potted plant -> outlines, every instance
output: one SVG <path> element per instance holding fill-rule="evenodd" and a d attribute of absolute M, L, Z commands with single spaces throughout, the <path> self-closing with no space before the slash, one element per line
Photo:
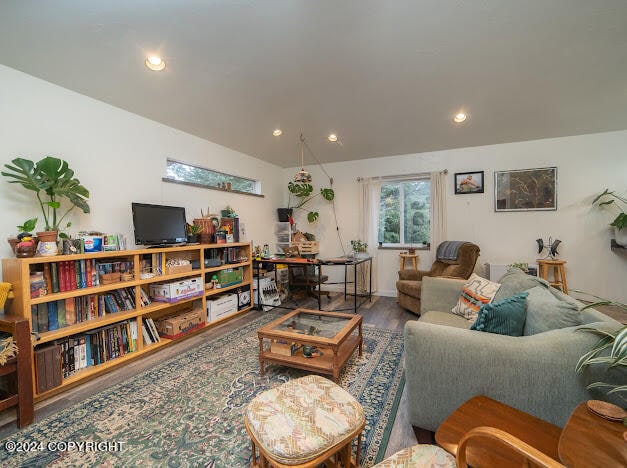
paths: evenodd
<path fill-rule="evenodd" d="M 313 194 L 313 186 L 306 182 L 294 182 L 292 181 L 288 183 L 289 198 L 287 210 L 296 209 L 307 211 L 303 206 L 318 196 L 323 196 L 321 197 L 328 201 L 333 201 L 334 197 L 334 190 L 331 188 L 321 188 L 319 193 Z M 307 212 L 307 219 L 309 223 L 315 222 L 319 217 L 319 212 L 316 210 L 312 210 Z M 293 196 L 296 204 L 292 205 Z"/>
<path fill-rule="evenodd" d="M 627 199 L 613 191 L 606 188 L 603 192 L 594 199 L 592 203 L 593 205 L 598 204 L 598 206 L 611 206 L 617 208 L 619 212 L 615 219 L 609 225 L 613 226 L 615 231 L 615 239 L 618 244 L 627 248 L 627 215 L 624 210 L 625 209 L 619 205 L 627 206 Z"/>
<path fill-rule="evenodd" d="M 87 203 L 89 192 L 74 175 L 74 171 L 70 169 L 67 162 L 58 158 L 48 156 L 37 162 L 22 158 L 17 158 L 11 161 L 11 164 L 5 164 L 6 171 L 2 171 L 1 175 L 7 177 L 9 183 L 16 183 L 22 185 L 25 189 L 34 192 L 41 209 L 45 225 L 45 231 L 36 233 L 40 243 L 45 242 L 56 243 L 58 231 L 71 226 L 69 221 L 61 228 L 64 219 L 75 206 L 85 213 L 89 213 L 90 209 Z M 63 199 L 70 203 L 65 212 L 61 213 Z"/>
<path fill-rule="evenodd" d="M 198 243 L 198 237 L 202 232 L 204 227 L 196 224 L 191 224 L 187 223 L 186 225 L 187 237 L 187 243 Z"/>
<path fill-rule="evenodd" d="M 578 328 L 578 331 L 590 332 L 600 336 L 600 340 L 585 354 L 580 358 L 576 366 L 576 372 L 582 372 L 585 367 L 593 365 L 602 365 L 606 366 L 608 371 L 615 369 L 619 369 L 627 365 L 627 324 L 613 331 L 606 329 L 601 326 L 595 327 L 590 326 Z M 607 388 L 607 395 L 617 394 L 624 400 L 623 394 L 627 394 L 627 384 L 614 384 L 603 382 L 595 382 L 587 386 L 590 388 Z M 599 301 L 584 306 L 582 310 L 603 305 L 610 305 L 617 306 L 627 311 L 627 304 L 613 301 L 590 295 Z"/>
<path fill-rule="evenodd" d="M 37 218 L 33 218 L 23 222 L 23 224 L 16 227 L 19 233 L 16 237 L 11 237 L 7 240 L 11 246 L 13 252 L 15 255 L 15 250 L 18 243 L 25 237 L 33 237 L 31 231 L 34 230 L 37 222 Z"/>
<path fill-rule="evenodd" d="M 367 243 L 360 240 L 351 240 L 350 243 L 351 243 L 351 247 L 355 257 L 362 257 L 367 256 L 367 251 L 368 245 Z"/>

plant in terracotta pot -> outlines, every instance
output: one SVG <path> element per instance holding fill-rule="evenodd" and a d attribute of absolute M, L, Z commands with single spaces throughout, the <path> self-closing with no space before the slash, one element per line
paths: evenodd
<path fill-rule="evenodd" d="M 45 231 L 37 233 L 38 241 L 43 242 L 56 242 L 58 231 L 71 226 L 70 221 L 63 224 L 64 220 L 73 208 L 77 207 L 85 213 L 89 213 L 90 209 L 87 203 L 89 192 L 74 175 L 74 171 L 70 169 L 67 162 L 58 158 L 48 156 L 36 162 L 22 158 L 13 159 L 10 164 L 5 164 L 6 170 L 0 174 L 8 178 L 8 182 L 22 185 L 25 189 L 34 192 L 41 209 L 45 225 Z"/>
<path fill-rule="evenodd" d="M 17 228 L 19 234 L 15 237 L 11 237 L 7 240 L 11 246 L 13 253 L 15 253 L 17 244 L 25 237 L 33 237 L 31 231 L 34 231 L 38 218 L 33 218 L 28 220 L 24 221 L 22 225 L 18 225 Z"/>
<path fill-rule="evenodd" d="M 627 207 L 627 199 L 617 193 L 606 188 L 606 189 L 593 200 L 592 205 L 596 204 L 600 207 L 612 207 L 617 209 L 618 213 L 615 219 L 609 224 L 615 228 L 615 240 L 619 245 L 627 247 L 627 213 L 625 213 L 624 207 Z"/>

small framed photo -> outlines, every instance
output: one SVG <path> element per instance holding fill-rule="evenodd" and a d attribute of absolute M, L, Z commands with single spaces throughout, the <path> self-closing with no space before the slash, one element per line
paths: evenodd
<path fill-rule="evenodd" d="M 545 211 L 557 209 L 557 167 L 503 171 L 495 171 L 495 211 Z"/>
<path fill-rule="evenodd" d="M 476 172 L 455 173 L 455 194 L 484 193 L 484 171 L 474 171 Z"/>

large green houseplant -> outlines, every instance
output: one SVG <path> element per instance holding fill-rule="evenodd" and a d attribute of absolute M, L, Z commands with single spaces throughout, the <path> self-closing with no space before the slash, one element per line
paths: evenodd
<path fill-rule="evenodd" d="M 70 169 L 67 162 L 58 158 L 48 156 L 36 162 L 22 158 L 13 159 L 10 164 L 4 164 L 6 170 L 0 174 L 8 178 L 8 182 L 22 185 L 25 189 L 34 192 L 41 209 L 45 225 L 44 230 L 56 232 L 72 225 L 69 221 L 62 225 L 63 221 L 72 209 L 77 207 L 85 213 L 89 213 L 90 209 L 88 204 L 89 192 L 74 175 L 74 171 Z M 67 200 L 66 206 L 62 208 L 63 200 Z"/>
<path fill-rule="evenodd" d="M 308 212 L 307 217 L 308 222 L 312 223 L 319 218 L 319 212 L 316 210 L 307 210 L 302 207 L 318 196 L 323 196 L 321 197 L 328 201 L 333 201 L 334 197 L 334 190 L 331 188 L 321 188 L 319 193 L 313 194 L 313 187 L 310 183 L 304 182 L 294 182 L 292 181 L 288 183 L 289 198 L 288 205 L 288 209 L 300 209 Z"/>
<path fill-rule="evenodd" d="M 582 372 L 585 367 L 595 365 L 599 365 L 606 366 L 608 371 L 615 370 L 625 372 L 625 366 L 627 366 L 627 325 L 624 325 L 613 331 L 607 329 L 602 326 L 597 327 L 593 326 L 582 327 L 578 329 L 580 331 L 589 332 L 600 336 L 599 341 L 585 354 L 580 358 L 576 366 L 576 372 Z M 613 384 L 599 381 L 589 385 L 588 388 L 606 388 L 608 395 L 616 394 L 622 399 L 627 401 L 623 395 L 627 393 L 627 384 Z M 595 296 L 591 296 L 597 298 L 596 302 L 587 305 L 581 310 L 606 305 L 616 306 L 627 311 L 627 305 L 623 303 L 608 300 Z"/>

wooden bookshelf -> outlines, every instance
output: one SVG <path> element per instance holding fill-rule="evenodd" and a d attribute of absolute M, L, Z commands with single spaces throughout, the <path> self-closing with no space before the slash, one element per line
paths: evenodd
<path fill-rule="evenodd" d="M 105 252 L 90 254 L 62 255 L 51 257 L 11 258 L 2 260 L 3 280 L 12 283 L 14 296 L 7 306 L 14 315 L 28 319 L 31 333 L 34 329 L 32 309 L 55 302 L 84 297 L 85 305 L 92 299 L 103 315 L 87 317 L 83 307 L 83 316 L 77 318 L 76 323 L 45 331 L 37 331 L 33 349 L 58 344 L 69 338 L 89 337 L 91 333 L 99 335 L 110 327 L 120 329 L 125 327 L 126 335 L 136 324 L 137 332 L 135 351 L 125 353 L 96 365 L 90 365 L 62 378 L 60 385 L 37 393 L 36 359 L 32 358 L 30 364 L 33 381 L 33 393 L 35 401 L 45 399 L 159 349 L 172 343 L 172 339 L 162 338 L 157 343 L 144 343 L 142 325 L 149 319 L 157 319 L 190 309 L 201 310 L 206 324 L 192 331 L 189 336 L 250 311 L 252 304 L 213 322 L 207 321 L 207 300 L 223 293 L 233 293 L 239 290 L 247 291 L 253 299 L 251 246 L 248 242 L 223 244 L 202 244 L 190 246 Z M 115 261 L 125 262 L 130 267 L 126 280 L 108 284 L 95 284 L 99 280 L 84 281 L 83 286 L 63 291 L 54 292 L 49 290 L 47 294 L 31 298 L 31 273 L 55 270 L 60 271 L 60 262 L 75 262 L 78 269 L 81 261 L 85 264 L 109 263 Z M 196 296 L 184 298 L 175 302 L 159 302 L 154 300 L 149 304 L 143 306 L 141 298 L 142 291 L 148 296 L 152 284 L 179 281 L 200 276 L 205 289 Z M 134 307 L 112 312 L 99 308 L 99 296 L 107 294 L 119 294 L 122 289 L 134 299 Z M 216 273 L 229 268 L 242 268 L 242 282 L 221 288 L 206 289 L 206 285 Z M 195 268 L 188 271 L 165 274 L 167 259 L 184 258 L 192 261 Z M 204 267 L 206 258 L 226 257 L 227 253 L 235 253 L 237 258 L 218 266 Z M 60 287 L 56 281 L 53 287 L 55 291 Z M 80 275 L 76 275 L 77 282 L 80 286 Z M 123 341 L 125 347 L 129 342 Z"/>

